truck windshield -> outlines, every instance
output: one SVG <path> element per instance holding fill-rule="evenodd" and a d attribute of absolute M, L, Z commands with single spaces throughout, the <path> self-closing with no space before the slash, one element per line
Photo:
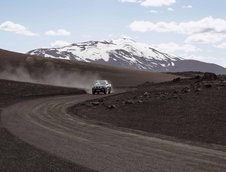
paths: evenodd
<path fill-rule="evenodd" d="M 96 84 L 101 84 L 102 85 L 107 84 L 107 82 L 103 80 L 100 80 L 96 81 Z"/>

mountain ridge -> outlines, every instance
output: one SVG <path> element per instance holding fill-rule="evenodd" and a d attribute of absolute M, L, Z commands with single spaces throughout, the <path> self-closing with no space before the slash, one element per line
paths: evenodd
<path fill-rule="evenodd" d="M 44 48 L 32 50 L 28 52 L 28 54 L 46 57 L 62 59 L 82 61 L 87 62 L 121 67 L 134 69 L 151 71 L 158 72 L 175 72 L 192 71 L 209 72 L 213 72 L 219 74 L 225 74 L 226 70 L 225 68 L 215 64 L 207 63 L 195 60 L 186 60 L 180 57 L 173 56 L 163 52 L 157 50 L 153 48 L 148 44 L 140 43 L 130 39 L 126 38 L 121 38 L 121 39 L 106 41 L 91 41 L 76 43 L 66 46 L 58 48 Z"/>

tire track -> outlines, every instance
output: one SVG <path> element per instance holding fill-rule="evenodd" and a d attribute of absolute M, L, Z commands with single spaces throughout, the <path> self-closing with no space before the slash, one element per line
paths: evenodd
<path fill-rule="evenodd" d="M 208 171 L 226 171 L 226 152 L 209 149 L 160 139 L 108 128 L 89 123 L 82 119 L 72 116 L 66 112 L 67 108 L 77 103 L 96 98 L 102 96 L 80 95 L 74 96 L 63 96 L 38 99 L 20 103 L 11 106 L 4 110 L 2 114 L 2 120 L 3 124 L 9 131 L 23 140 L 34 146 L 81 165 L 95 170 L 111 172 L 119 171 Z"/>

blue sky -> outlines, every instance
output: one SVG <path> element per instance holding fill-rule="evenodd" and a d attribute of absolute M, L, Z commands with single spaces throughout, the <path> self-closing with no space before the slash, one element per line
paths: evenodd
<path fill-rule="evenodd" d="M 186 58 L 190 58 L 219 64 L 226 67 L 226 1 L 222 0 L 131 0 L 38 0 L 0 0 L 0 48 L 23 53 L 36 48 L 59 46 L 76 42 L 95 40 L 104 40 L 117 39 L 123 36 L 131 37 L 133 39 L 140 42 L 151 44 L 153 47 L 168 53 Z"/>

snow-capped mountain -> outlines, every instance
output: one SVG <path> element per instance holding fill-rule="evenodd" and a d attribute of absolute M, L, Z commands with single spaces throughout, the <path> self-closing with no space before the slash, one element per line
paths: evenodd
<path fill-rule="evenodd" d="M 28 52 L 28 54 L 46 57 L 63 59 L 74 60 L 103 64 L 114 66 L 130 68 L 135 69 L 146 70 L 160 72 L 168 72 L 191 71 L 206 71 L 218 73 L 226 73 L 226 69 L 222 67 L 216 65 L 200 62 L 193 60 L 185 60 L 179 57 L 172 56 L 168 54 L 164 53 L 152 48 L 150 45 L 142 43 L 134 42 L 136 41 L 126 38 L 114 40 L 108 41 L 92 41 L 73 44 L 64 47 L 58 48 L 54 48 L 36 49 Z"/>

